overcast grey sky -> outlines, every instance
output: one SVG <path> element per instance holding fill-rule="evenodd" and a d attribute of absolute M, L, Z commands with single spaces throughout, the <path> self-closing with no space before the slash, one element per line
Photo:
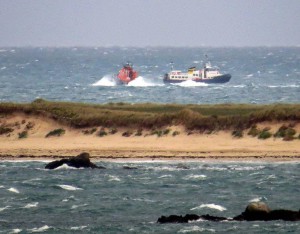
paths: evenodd
<path fill-rule="evenodd" d="M 0 46 L 122 46 L 300 46 L 300 0 L 0 0 Z"/>

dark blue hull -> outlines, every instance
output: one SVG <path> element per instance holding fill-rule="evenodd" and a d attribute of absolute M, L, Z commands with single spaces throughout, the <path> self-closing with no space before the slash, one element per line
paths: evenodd
<path fill-rule="evenodd" d="M 225 75 L 218 76 L 211 79 L 206 79 L 202 80 L 204 79 L 192 80 L 196 82 L 209 83 L 207 84 L 214 83 L 225 83 L 230 81 L 231 77 L 231 75 L 229 74 L 223 74 Z M 173 80 L 168 78 L 170 77 L 166 76 L 165 75 L 164 82 L 165 83 L 180 83 L 186 81 L 188 80 Z"/>

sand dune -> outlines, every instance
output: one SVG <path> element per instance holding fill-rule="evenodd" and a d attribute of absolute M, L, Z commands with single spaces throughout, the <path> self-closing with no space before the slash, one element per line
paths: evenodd
<path fill-rule="evenodd" d="M 16 115 L 11 117 L 1 118 L 1 123 L 12 127 L 15 130 L 9 134 L 0 135 L 0 154 L 2 159 L 31 158 L 48 158 L 70 156 L 76 155 L 84 151 L 90 153 L 92 157 L 99 159 L 169 159 L 194 159 L 198 160 L 205 159 L 256 160 L 254 159 L 272 160 L 300 160 L 300 140 L 296 139 L 292 141 L 284 141 L 281 139 L 272 137 L 265 140 L 260 140 L 244 134 L 244 137 L 237 139 L 232 137 L 230 131 L 226 132 L 224 131 L 211 134 L 203 134 L 195 133 L 189 135 L 181 126 L 173 126 L 169 128 L 173 131 L 177 131 L 181 134 L 174 136 L 170 134 L 159 137 L 155 135 L 149 135 L 149 132 L 143 131 L 142 136 L 135 136 L 125 137 L 121 134 L 127 130 L 119 128 L 117 134 L 109 134 L 100 138 L 96 133 L 88 135 L 84 134 L 82 129 L 72 129 L 68 127 L 60 125 L 54 121 L 49 119 L 38 117 L 30 117 L 22 115 Z M 67 131 L 63 136 L 45 138 L 46 134 L 57 128 L 62 128 Z M 264 123 L 264 126 L 270 127 L 272 132 L 279 128 L 283 123 Z M 28 137 L 23 139 L 19 139 L 18 134 L 24 130 L 28 130 Z M 300 126 L 296 124 L 295 128 L 298 136 L 300 130 Z M 30 121 L 31 123 L 30 129 L 25 128 Z"/>

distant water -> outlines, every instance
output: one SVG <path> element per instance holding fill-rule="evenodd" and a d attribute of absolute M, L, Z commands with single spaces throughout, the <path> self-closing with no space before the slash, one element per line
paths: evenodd
<path fill-rule="evenodd" d="M 300 210 L 299 163 L 242 163 L 230 162 L 222 163 L 188 162 L 134 162 L 106 163 L 97 162 L 98 165 L 104 165 L 107 169 L 103 170 L 91 169 L 71 169 L 67 167 L 63 167 L 56 170 L 44 170 L 45 162 L 9 162 L 1 161 L 0 166 L 0 233 L 150 233 L 300 233 L 300 222 L 273 221 L 269 222 L 221 222 L 199 221 L 186 224 L 156 224 L 157 219 L 162 215 L 195 213 L 200 215 L 207 214 L 228 217 L 233 217 L 243 212 L 248 203 L 252 201 L 264 201 L 273 209 L 285 209 Z M 123 166 L 130 166 L 138 169 L 127 170 Z"/>
<path fill-rule="evenodd" d="M 134 103 L 147 102 L 170 103 L 192 103 L 196 104 L 209 103 L 298 103 L 300 99 L 300 47 L 280 48 L 264 47 L 254 48 L 125 48 L 111 47 L 113 48 L 0 48 L 0 101 L 30 102 L 38 98 L 56 101 L 68 101 L 93 103 L 126 102 Z M 220 68 L 222 72 L 232 74 L 231 82 L 224 84 L 201 84 L 189 81 L 178 85 L 165 85 L 162 81 L 163 75 L 171 69 L 170 62 L 174 62 L 174 68 L 184 70 L 191 66 L 201 67 L 206 54 L 210 61 Z M 140 77 L 127 86 L 117 86 L 113 77 L 127 60 L 133 62 L 135 68 L 139 73 Z"/>

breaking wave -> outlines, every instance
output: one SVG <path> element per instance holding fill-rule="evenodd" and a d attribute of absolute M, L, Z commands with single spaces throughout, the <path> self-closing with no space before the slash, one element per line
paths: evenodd
<path fill-rule="evenodd" d="M 33 232 L 44 232 L 48 230 L 49 229 L 51 228 L 47 225 L 45 225 L 39 228 L 28 229 L 28 231 Z"/>
<path fill-rule="evenodd" d="M 64 185 L 58 185 L 59 187 L 63 189 L 72 191 L 79 190 L 84 190 L 82 188 L 74 187 L 76 186 Z"/>
<path fill-rule="evenodd" d="M 93 84 L 91 85 L 94 86 L 115 86 L 117 85 L 117 81 L 116 80 L 113 76 L 114 75 L 106 75 L 104 76 L 99 80 Z"/>
<path fill-rule="evenodd" d="M 198 86 L 202 87 L 200 86 L 204 87 L 208 86 L 208 84 L 200 82 L 196 82 L 192 80 L 188 80 L 183 82 L 174 84 L 173 85 L 184 87 L 200 87 Z"/>
<path fill-rule="evenodd" d="M 208 208 L 217 210 L 222 211 L 228 210 L 224 207 L 219 205 L 213 204 L 203 204 L 201 205 L 190 209 L 192 210 L 196 210 L 204 208 Z"/>
<path fill-rule="evenodd" d="M 160 84 L 156 83 L 149 79 L 147 79 L 141 76 L 138 77 L 134 80 L 128 83 L 128 86 L 141 87 L 158 86 L 163 86 L 163 84 Z"/>
<path fill-rule="evenodd" d="M 20 193 L 19 190 L 18 190 L 15 188 L 9 188 L 8 191 L 15 193 Z"/>
<path fill-rule="evenodd" d="M 33 208 L 38 206 L 39 202 L 32 202 L 34 203 L 30 203 L 24 206 L 24 208 Z"/>
<path fill-rule="evenodd" d="M 199 233 L 201 232 L 206 233 L 210 232 L 214 233 L 215 231 L 214 229 L 210 229 L 204 228 L 197 226 L 188 226 L 190 227 L 186 227 L 178 231 L 180 232 L 177 233 Z"/>

